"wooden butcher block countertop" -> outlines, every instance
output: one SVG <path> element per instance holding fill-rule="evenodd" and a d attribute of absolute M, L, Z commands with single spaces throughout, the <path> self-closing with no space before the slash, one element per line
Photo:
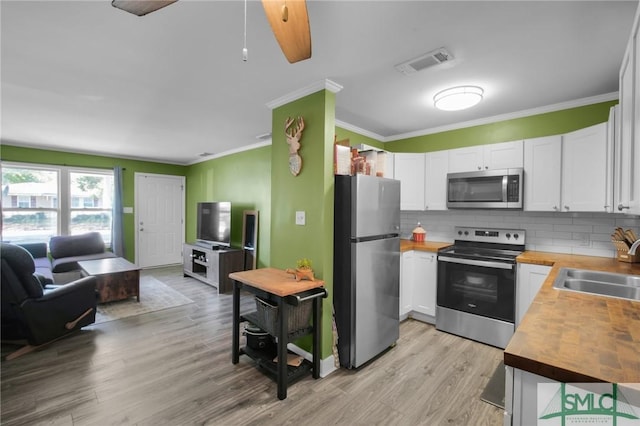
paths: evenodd
<path fill-rule="evenodd" d="M 401 252 L 404 252 L 412 250 L 425 251 L 432 252 L 436 252 L 441 249 L 453 245 L 449 242 L 439 242 L 431 241 L 417 242 L 412 240 L 402 239 L 400 241 L 400 248 Z"/>
<path fill-rule="evenodd" d="M 524 263 L 553 266 L 550 272 L 504 352 L 504 364 L 561 382 L 585 382 L 640 383 L 640 302 L 554 289 L 553 283 L 560 269 L 564 267 L 640 275 L 640 264 L 621 263 L 615 259 L 585 256 L 527 251 L 517 258 L 518 263 Z"/>

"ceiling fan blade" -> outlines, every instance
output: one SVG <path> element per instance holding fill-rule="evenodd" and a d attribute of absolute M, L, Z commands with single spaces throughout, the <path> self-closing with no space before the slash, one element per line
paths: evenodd
<path fill-rule="evenodd" d="M 112 6 L 117 8 L 139 16 L 143 16 L 176 2 L 178 0 L 112 0 Z"/>
<path fill-rule="evenodd" d="M 309 21 L 306 4 L 306 0 L 261 0 L 264 10 L 273 32 L 285 56 L 290 63 L 293 63 L 307 59 L 311 57 L 311 41 Z"/>

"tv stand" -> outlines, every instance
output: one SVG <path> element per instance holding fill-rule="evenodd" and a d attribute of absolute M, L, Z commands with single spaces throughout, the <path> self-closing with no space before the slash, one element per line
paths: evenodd
<path fill-rule="evenodd" d="M 216 288 L 219 293 L 224 293 L 231 292 L 233 287 L 233 282 L 229 279 L 228 275 L 233 272 L 243 271 L 244 258 L 242 250 L 229 248 L 220 246 L 203 245 L 202 243 L 197 242 L 183 244 L 183 270 L 184 276 L 190 276 Z"/>

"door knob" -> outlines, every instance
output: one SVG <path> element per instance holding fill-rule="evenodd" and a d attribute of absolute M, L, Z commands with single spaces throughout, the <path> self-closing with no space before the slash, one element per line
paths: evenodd
<path fill-rule="evenodd" d="M 144 228 L 140 228 L 140 231 L 144 231 Z"/>

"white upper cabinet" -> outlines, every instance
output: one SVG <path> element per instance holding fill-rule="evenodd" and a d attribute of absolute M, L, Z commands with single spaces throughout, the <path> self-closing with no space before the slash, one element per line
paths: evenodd
<path fill-rule="evenodd" d="M 595 125 L 563 135 L 562 152 L 562 200 L 561 211 L 568 212 L 606 211 L 611 207 L 607 201 L 607 184 L 610 180 L 606 173 L 612 169 L 607 166 L 608 155 L 607 136 L 607 122 Z"/>
<path fill-rule="evenodd" d="M 639 5 L 630 38 L 624 55 L 619 74 L 620 100 L 618 113 L 615 157 L 614 202 L 616 211 L 633 214 L 640 214 L 640 46 L 639 31 L 640 7 Z"/>
<path fill-rule="evenodd" d="M 394 178 L 401 181 L 401 210 L 424 210 L 425 206 L 424 194 L 425 194 L 425 153 L 396 153 L 394 156 Z"/>
<path fill-rule="evenodd" d="M 524 140 L 524 210 L 531 211 L 560 211 L 561 183 L 562 135 L 557 135 Z"/>
<path fill-rule="evenodd" d="M 446 178 L 448 171 L 448 157 L 449 151 L 443 151 L 430 152 L 425 154 L 425 210 L 447 210 L 446 202 L 447 200 L 446 183 Z"/>
<path fill-rule="evenodd" d="M 455 149 L 449 151 L 449 172 L 463 172 L 523 167 L 523 140 L 508 142 L 486 145 Z"/>
<path fill-rule="evenodd" d="M 464 172 L 482 170 L 484 167 L 483 151 L 484 152 L 483 146 L 472 146 L 474 147 L 461 148 L 449 150 L 448 167 L 449 173 Z"/>

